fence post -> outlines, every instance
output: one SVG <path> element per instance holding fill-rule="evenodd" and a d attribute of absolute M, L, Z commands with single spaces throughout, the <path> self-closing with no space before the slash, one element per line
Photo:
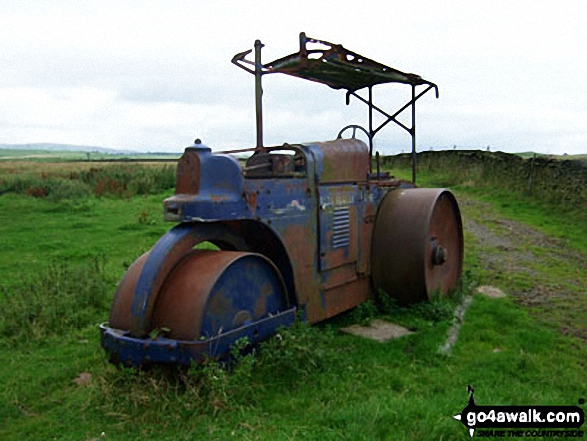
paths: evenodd
<path fill-rule="evenodd" d="M 532 193 L 532 186 L 533 174 L 534 162 L 536 157 L 536 153 L 534 153 L 532 158 L 531 161 L 529 174 L 528 183 L 528 188 L 527 190 L 529 195 L 533 194 Z"/>

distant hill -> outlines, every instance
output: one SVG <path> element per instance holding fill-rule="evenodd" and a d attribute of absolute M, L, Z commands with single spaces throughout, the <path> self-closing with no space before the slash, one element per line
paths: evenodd
<path fill-rule="evenodd" d="M 129 150 L 123 150 L 113 149 L 97 146 L 89 146 L 65 144 L 43 143 L 32 143 L 30 144 L 0 144 L 0 149 L 13 150 L 22 150 L 29 151 L 27 150 L 42 151 L 67 151 L 72 152 L 76 151 L 81 152 L 96 152 L 108 154 L 140 154 L 140 152 Z"/>

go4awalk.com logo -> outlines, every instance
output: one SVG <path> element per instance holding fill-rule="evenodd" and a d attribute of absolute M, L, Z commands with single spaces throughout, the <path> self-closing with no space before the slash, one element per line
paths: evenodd
<path fill-rule="evenodd" d="M 578 406 L 482 406 L 475 404 L 473 387 L 467 386 L 470 394 L 468 405 L 458 414 L 452 417 L 460 421 L 468 429 L 470 436 L 504 438 L 513 437 L 536 438 L 580 438 L 584 437 L 584 431 L 580 429 L 586 420 L 583 409 Z M 580 399 L 578 404 L 584 404 L 584 399 Z"/>

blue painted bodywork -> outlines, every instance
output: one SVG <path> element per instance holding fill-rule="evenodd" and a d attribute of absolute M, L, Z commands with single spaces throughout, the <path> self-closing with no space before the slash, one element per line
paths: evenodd
<path fill-rule="evenodd" d="M 111 328 L 106 323 L 100 326 L 102 347 L 109 353 L 113 361 L 127 365 L 138 366 L 147 363 L 172 363 L 188 365 L 193 362 L 200 362 L 210 358 L 217 358 L 230 353 L 230 349 L 238 340 L 246 338 L 251 342 L 259 341 L 269 338 L 279 327 L 292 325 L 296 318 L 296 308 L 291 308 L 281 313 L 252 323 L 246 323 L 241 327 L 202 341 L 184 341 L 160 337 L 144 339 L 131 337 L 128 331 L 123 331 Z"/>
<path fill-rule="evenodd" d="M 135 364 L 147 361 L 186 363 L 204 353 L 211 355 L 228 352 L 228 345 L 245 336 L 254 342 L 267 337 L 279 326 L 294 322 L 295 308 L 254 323 L 249 323 L 229 333 L 213 336 L 205 342 L 177 342 L 166 339 L 147 339 L 154 300 L 162 282 L 160 278 L 169 271 L 165 267 L 185 245 L 186 239 L 202 226 L 221 224 L 244 236 L 244 240 L 256 252 L 267 255 L 275 264 L 284 277 L 294 304 L 308 321 L 317 322 L 348 309 L 366 300 L 370 293 L 369 266 L 372 228 L 378 204 L 388 191 L 398 186 L 397 181 L 370 180 L 368 147 L 359 140 L 340 140 L 329 142 L 279 147 L 279 151 L 287 150 L 291 157 L 268 154 L 268 171 L 264 172 L 264 163 L 243 167 L 235 157 L 227 154 L 213 154 L 209 148 L 198 145 L 188 148 L 178 165 L 178 188 L 186 191 L 164 200 L 165 220 L 180 223 L 160 239 L 152 250 L 136 284 L 131 310 L 131 333 L 102 326 L 102 345 L 115 358 Z M 263 243 L 273 243 L 273 250 L 265 250 Z M 277 244 L 283 251 L 280 255 L 275 249 Z"/>

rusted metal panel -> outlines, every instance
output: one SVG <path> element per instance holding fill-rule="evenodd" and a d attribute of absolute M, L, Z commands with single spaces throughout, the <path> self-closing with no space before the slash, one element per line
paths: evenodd
<path fill-rule="evenodd" d="M 175 194 L 192 194 L 194 195 L 199 193 L 201 176 L 201 165 L 200 158 L 196 151 L 189 149 L 187 149 L 178 161 L 176 175 L 176 185 Z"/>
<path fill-rule="evenodd" d="M 338 139 L 333 141 L 313 143 L 307 145 L 308 149 L 317 157 L 317 179 L 321 184 L 362 182 L 367 180 L 370 170 L 369 147 L 358 139 Z"/>
<path fill-rule="evenodd" d="M 320 260 L 320 270 L 322 271 L 351 262 L 356 262 L 359 244 L 357 239 L 359 225 L 357 211 L 360 194 L 356 185 L 344 186 L 319 186 L 320 196 L 319 207 L 320 225 L 320 240 L 319 244 Z"/>
<path fill-rule="evenodd" d="M 231 155 L 213 154 L 210 148 L 199 144 L 186 148 L 184 155 L 185 159 L 180 161 L 181 173 L 178 177 L 179 191 L 176 190 L 176 195 L 166 199 L 164 203 L 165 221 L 184 222 L 204 220 L 223 220 L 242 213 L 242 196 L 244 189 L 244 178 L 240 163 Z"/>
<path fill-rule="evenodd" d="M 298 305 L 305 311 L 306 319 L 311 322 L 315 322 L 325 318 L 324 305 L 320 296 L 320 282 L 317 270 L 318 263 L 316 246 L 317 240 L 317 232 L 315 226 L 315 222 L 304 225 L 289 225 L 280 230 L 280 237 L 287 252 L 293 268 Z"/>
<path fill-rule="evenodd" d="M 356 263 L 355 261 L 321 272 L 321 277 L 322 283 L 320 287 L 326 291 L 338 288 L 356 281 L 358 278 L 356 267 Z"/>
<path fill-rule="evenodd" d="M 359 191 L 362 196 L 362 203 L 357 204 L 358 241 L 357 268 L 357 273 L 363 276 L 370 276 L 371 242 L 377 204 L 374 200 L 374 195 L 369 185 L 359 187 Z"/>
<path fill-rule="evenodd" d="M 255 63 L 245 58 L 252 50 L 239 53 L 233 57 L 232 62 L 247 71 L 254 74 L 258 78 L 262 75 L 272 73 L 282 73 L 325 84 L 335 89 L 345 89 L 352 91 L 380 84 L 391 83 L 401 83 L 413 85 L 433 84 L 417 75 L 412 73 L 406 73 L 368 58 L 344 48 L 341 44 L 334 44 L 323 40 L 307 37 L 303 31 L 300 35 L 300 51 L 265 64 L 261 63 L 260 50 L 264 45 L 257 39 L 255 43 Z M 248 65 L 254 66 L 255 70 L 251 69 Z"/>
<path fill-rule="evenodd" d="M 291 176 L 296 171 L 295 158 L 293 154 L 284 154 L 268 153 L 262 152 L 254 155 L 249 158 L 246 164 L 246 169 L 247 177 L 254 178 L 284 176 Z"/>
<path fill-rule="evenodd" d="M 325 313 L 326 317 L 331 317 L 348 310 L 366 301 L 370 295 L 370 283 L 368 278 L 363 277 L 353 281 L 340 285 L 334 288 L 324 291 L 325 309 Z"/>
<path fill-rule="evenodd" d="M 317 201 L 313 172 L 309 171 L 305 178 L 247 178 L 244 198 L 246 202 L 245 212 L 247 217 L 266 226 L 278 238 L 291 265 L 297 305 L 305 312 L 307 320 L 314 322 L 324 318 L 324 304 L 320 296 L 320 282 L 318 270 L 318 249 Z M 304 158 L 304 164 L 310 170 L 314 170 L 311 156 L 307 164 Z"/>

